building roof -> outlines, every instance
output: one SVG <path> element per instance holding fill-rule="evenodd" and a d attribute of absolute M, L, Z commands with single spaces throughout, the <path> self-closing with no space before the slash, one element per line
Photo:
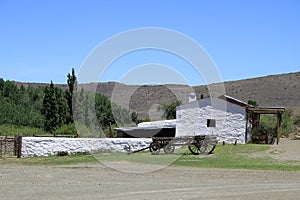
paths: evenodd
<path fill-rule="evenodd" d="M 231 103 L 247 108 L 249 107 L 253 107 L 253 106 L 248 104 L 248 103 L 242 101 L 230 96 L 226 95 L 223 95 L 219 97 L 219 98 Z"/>

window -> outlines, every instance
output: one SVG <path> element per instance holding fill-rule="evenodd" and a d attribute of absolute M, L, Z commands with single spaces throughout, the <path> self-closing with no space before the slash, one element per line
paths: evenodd
<path fill-rule="evenodd" d="M 216 127 L 216 120 L 214 119 L 207 119 L 207 127 Z"/>

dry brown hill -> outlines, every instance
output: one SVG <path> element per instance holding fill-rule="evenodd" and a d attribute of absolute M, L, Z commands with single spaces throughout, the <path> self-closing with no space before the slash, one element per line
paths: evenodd
<path fill-rule="evenodd" d="M 114 101 L 129 109 L 139 113 L 140 117 L 144 118 L 149 117 L 156 118 L 150 114 L 157 111 L 157 105 L 169 103 L 179 98 L 185 104 L 188 100 L 188 96 L 191 92 L 195 91 L 200 98 L 201 94 L 205 97 L 209 96 L 207 86 L 196 86 L 192 87 L 184 85 L 161 85 L 139 86 L 128 85 L 112 82 L 106 83 L 93 83 L 81 85 L 86 90 L 91 90 L 96 89 L 96 91 L 109 97 Z M 226 82 L 224 83 L 227 95 L 231 96 L 246 102 L 250 99 L 252 100 L 256 100 L 259 106 L 283 106 L 287 108 L 290 108 L 296 111 L 300 111 L 300 72 L 292 73 L 276 75 L 233 81 Z M 32 83 L 17 83 L 26 86 L 30 85 L 33 87 L 44 86 L 48 84 Z M 63 84 L 58 84 L 57 86 L 63 89 L 67 89 L 67 86 Z"/>

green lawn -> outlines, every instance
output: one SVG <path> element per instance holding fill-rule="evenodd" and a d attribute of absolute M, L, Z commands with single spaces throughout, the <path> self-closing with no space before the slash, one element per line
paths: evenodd
<path fill-rule="evenodd" d="M 246 144 L 248 145 L 229 145 L 221 146 L 223 145 L 218 145 L 214 152 L 214 154 L 206 156 L 195 156 L 187 155 L 183 156 L 172 164 L 175 166 L 186 166 L 190 167 L 211 168 L 217 168 L 240 169 L 268 170 L 300 171 L 300 161 L 280 161 L 272 159 L 269 157 L 254 157 L 249 154 L 253 153 L 266 150 L 271 147 L 268 145 Z"/>
<path fill-rule="evenodd" d="M 46 134 L 44 130 L 43 129 L 28 127 L 19 126 L 7 125 L 0 125 L 0 135 L 7 135 L 11 136 L 19 134 L 25 136 L 32 136 L 34 134 L 41 135 Z"/>
<path fill-rule="evenodd" d="M 93 155 L 85 154 L 72 154 L 74 155 L 62 156 L 50 156 L 32 157 L 28 157 L 17 159 L 19 158 L 10 158 L 0 159 L 0 165 L 2 164 L 15 165 L 28 165 L 39 166 L 48 165 L 46 166 L 53 165 L 67 165 L 83 163 L 93 163 L 97 162 L 97 160 Z"/>
<path fill-rule="evenodd" d="M 223 146 L 218 144 L 213 154 L 204 156 L 205 155 L 199 156 L 191 155 L 185 146 L 185 148 L 177 149 L 174 154 L 164 154 L 163 152 L 159 155 L 152 155 L 147 151 L 134 154 L 120 153 L 102 153 L 91 155 L 77 154 L 75 155 L 63 156 L 33 157 L 22 158 L 20 159 L 12 158 L 0 159 L 0 164 L 36 165 L 65 165 L 81 163 L 94 163 L 98 161 L 105 162 L 128 162 L 143 163 L 164 165 L 179 166 L 189 167 L 208 168 L 246 169 L 265 170 L 300 171 L 300 161 L 280 161 L 274 160 L 269 157 L 256 157 L 248 156 L 252 153 L 264 151 L 271 147 L 267 145 L 246 144 L 248 145 L 227 145 Z"/>

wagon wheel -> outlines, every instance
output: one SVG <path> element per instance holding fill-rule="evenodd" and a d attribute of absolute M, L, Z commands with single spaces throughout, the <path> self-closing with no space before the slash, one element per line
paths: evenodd
<path fill-rule="evenodd" d="M 275 142 L 275 138 L 272 132 L 269 131 L 268 134 L 268 144 L 274 144 Z"/>
<path fill-rule="evenodd" d="M 155 155 L 159 154 L 160 150 L 160 143 L 156 141 L 155 141 L 151 143 L 149 147 L 150 152 L 154 155 Z"/>
<path fill-rule="evenodd" d="M 190 144 L 188 147 L 188 148 L 193 155 L 199 155 L 200 151 L 199 147 L 197 146 L 199 145 L 192 143 L 194 144 Z"/>
<path fill-rule="evenodd" d="M 200 149 L 204 140 L 204 138 L 196 136 L 194 139 L 195 140 L 191 143 L 190 144 L 188 147 L 188 148 L 193 155 L 199 155 L 201 153 Z"/>
<path fill-rule="evenodd" d="M 201 147 L 199 149 L 201 154 L 211 154 L 215 148 L 216 145 L 211 142 L 210 139 L 205 139 L 202 143 Z"/>
<path fill-rule="evenodd" d="M 199 154 L 206 154 L 207 148 L 207 146 L 204 141 L 199 148 Z"/>
<path fill-rule="evenodd" d="M 209 142 L 204 142 L 202 146 L 204 147 L 199 149 L 202 150 L 201 153 L 202 154 L 211 154 L 215 148 L 216 145 L 212 144 Z"/>
<path fill-rule="evenodd" d="M 172 154 L 174 152 L 175 148 L 176 147 L 170 144 L 169 144 L 165 146 L 164 145 L 163 149 L 166 154 Z"/>
<path fill-rule="evenodd" d="M 202 147 L 203 139 L 198 138 L 188 146 L 188 148 L 193 155 L 199 155 L 201 151 L 200 150 L 201 145 Z"/>

